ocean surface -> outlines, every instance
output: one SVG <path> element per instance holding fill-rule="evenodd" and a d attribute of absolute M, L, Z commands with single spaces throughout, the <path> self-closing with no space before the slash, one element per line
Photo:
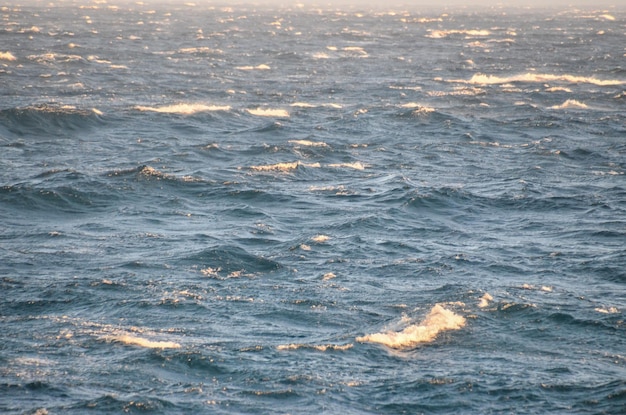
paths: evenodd
<path fill-rule="evenodd" d="M 447 9 L 230 5 L 44 1 L 2 6 L 0 12 L 0 412 L 4 414 L 320 414 L 626 414 L 626 9 Z"/>

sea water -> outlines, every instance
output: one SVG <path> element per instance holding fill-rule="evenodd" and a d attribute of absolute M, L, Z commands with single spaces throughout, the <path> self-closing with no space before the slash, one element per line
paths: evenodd
<path fill-rule="evenodd" d="M 341 414 L 478 413 L 625 413 L 626 399 L 626 13 L 625 9 L 426 9 L 417 7 L 311 6 L 122 3 L 81 1 L 5 4 L 0 17 L 0 412 L 10 414 L 157 413 L 336 413 Z"/>

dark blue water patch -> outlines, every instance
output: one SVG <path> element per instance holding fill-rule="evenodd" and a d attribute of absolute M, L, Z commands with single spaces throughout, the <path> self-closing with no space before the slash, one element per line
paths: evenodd
<path fill-rule="evenodd" d="M 244 271 L 251 274 L 260 273 L 265 273 L 277 270 L 282 267 L 279 263 L 263 257 L 249 253 L 243 249 L 235 246 L 221 246 L 217 247 L 204 249 L 191 255 L 181 258 L 181 260 L 194 266 L 207 267 L 215 267 L 220 268 L 220 273 L 229 274 L 233 272 Z"/>

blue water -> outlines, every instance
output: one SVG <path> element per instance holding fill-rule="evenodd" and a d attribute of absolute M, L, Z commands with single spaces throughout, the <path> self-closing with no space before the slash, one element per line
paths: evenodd
<path fill-rule="evenodd" d="M 290 6 L 285 7 L 91 3 L 75 1 L 51 6 L 44 2 L 2 7 L 0 34 L 0 412 L 10 414 L 156 413 L 521 414 L 618 414 L 626 408 L 626 57 L 626 11 L 621 7 L 604 10 L 490 10 Z"/>

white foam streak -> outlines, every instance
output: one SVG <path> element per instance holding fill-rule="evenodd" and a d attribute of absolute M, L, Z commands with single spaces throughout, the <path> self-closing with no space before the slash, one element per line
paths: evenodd
<path fill-rule="evenodd" d="M 261 172 L 288 172 L 292 171 L 296 169 L 300 166 L 316 168 L 320 167 L 320 163 L 311 163 L 309 164 L 300 162 L 299 160 L 294 162 L 287 162 L 279 163 L 268 165 L 262 165 L 250 166 L 250 170 Z"/>
<path fill-rule="evenodd" d="M 403 349 L 415 347 L 419 344 L 431 342 L 443 331 L 458 330 L 465 326 L 466 322 L 465 318 L 456 314 L 453 312 L 444 308 L 440 304 L 436 304 L 425 319 L 418 324 L 411 325 L 399 332 L 387 332 L 371 334 L 356 338 L 356 341 L 363 342 L 378 343 L 394 349 Z"/>
<path fill-rule="evenodd" d="M 180 348 L 180 344 L 174 342 L 166 341 L 153 341 L 143 338 L 127 334 L 112 336 L 107 336 L 105 339 L 112 342 L 117 342 L 128 345 L 132 345 L 147 348 L 163 349 Z"/>
<path fill-rule="evenodd" d="M 481 37 L 488 36 L 492 33 L 488 30 L 430 30 L 426 37 L 437 39 L 440 38 L 445 38 L 451 35 L 456 34 L 462 34 L 467 36 L 465 37 Z"/>
<path fill-rule="evenodd" d="M 494 75 L 478 74 L 473 75 L 470 80 L 453 80 L 453 82 L 482 85 L 496 85 L 500 84 L 504 85 L 516 82 L 536 83 L 557 82 L 561 82 L 577 84 L 587 83 L 600 86 L 614 86 L 626 83 L 619 80 L 602 80 L 592 77 L 577 76 L 568 74 L 560 75 L 533 73 L 524 73 L 515 75 L 502 77 Z"/>
<path fill-rule="evenodd" d="M 321 352 L 325 352 L 330 350 L 333 351 L 343 351 L 348 350 L 354 346 L 350 343 L 343 345 L 326 344 L 320 345 L 296 344 L 291 344 L 281 345 L 277 346 L 277 350 L 282 351 L 303 349 L 311 349 L 316 350 Z"/>
<path fill-rule="evenodd" d="M 176 104 L 172 105 L 159 107 L 141 106 L 133 107 L 139 111 L 150 112 L 165 113 L 180 114 L 189 115 L 201 112 L 222 111 L 228 111 L 232 108 L 229 106 L 220 106 L 200 104 Z"/>

